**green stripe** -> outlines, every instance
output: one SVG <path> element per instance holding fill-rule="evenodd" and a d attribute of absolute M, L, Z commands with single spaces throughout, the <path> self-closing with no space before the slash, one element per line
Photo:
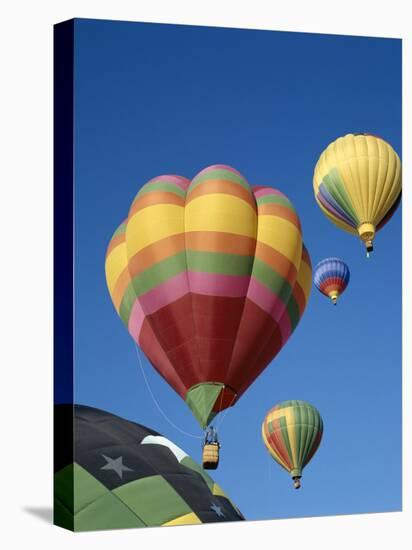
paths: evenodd
<path fill-rule="evenodd" d="M 132 282 L 136 295 L 139 296 L 151 290 L 176 275 L 186 270 L 186 251 L 182 251 L 172 256 L 171 256 L 153 265 L 138 275 L 134 277 Z"/>
<path fill-rule="evenodd" d="M 300 318 L 299 306 L 293 295 L 291 286 L 287 280 L 282 277 L 263 261 L 255 257 L 252 274 L 256 279 L 278 296 L 280 300 L 284 303 L 291 323 L 292 331 L 295 329 L 299 322 Z"/>
<path fill-rule="evenodd" d="M 199 272 L 219 274 L 238 276 L 246 276 L 251 274 L 254 258 L 253 256 L 245 256 L 234 254 L 189 250 L 187 252 L 187 262 L 188 270 Z"/>
<path fill-rule="evenodd" d="M 127 224 L 127 222 L 123 222 L 116 230 L 113 234 L 112 239 L 112 240 L 117 236 L 121 234 L 124 234 L 126 230 Z"/>
<path fill-rule="evenodd" d="M 191 250 L 189 249 L 167 258 L 153 265 L 135 277 L 128 286 L 123 296 L 120 308 L 120 317 L 127 326 L 131 310 L 136 298 L 155 288 L 173 277 L 187 270 L 204 273 L 238 276 L 253 276 L 262 284 L 277 296 L 285 304 L 293 330 L 297 326 L 300 317 L 298 305 L 292 293 L 292 288 L 288 281 L 282 277 L 262 260 L 250 256 Z"/>
<path fill-rule="evenodd" d="M 305 434 L 304 440 L 302 443 L 302 454 L 300 463 L 302 468 L 306 464 L 306 460 L 312 446 L 318 430 L 317 428 L 318 424 L 319 416 L 313 408 L 308 406 L 302 406 L 301 409 L 303 416 L 302 422 L 304 422 Z"/>
<path fill-rule="evenodd" d="M 298 407 L 301 426 L 300 432 L 299 449 L 298 461 L 299 467 L 302 467 L 307 445 L 308 437 L 310 430 L 308 424 L 309 411 L 307 407 Z"/>
<path fill-rule="evenodd" d="M 277 409 L 281 409 L 285 408 L 298 406 L 302 406 L 305 402 L 298 400 L 288 400 L 284 401 L 277 406 Z"/>
<path fill-rule="evenodd" d="M 170 192 L 175 194 L 183 198 L 186 196 L 186 191 L 182 189 L 178 186 L 172 182 L 169 183 L 162 181 L 158 182 L 155 182 L 144 185 L 141 189 L 136 196 L 135 201 L 142 196 L 148 193 L 155 191 L 161 191 Z"/>
<path fill-rule="evenodd" d="M 295 214 L 296 212 L 291 202 L 285 197 L 278 195 L 275 194 L 271 195 L 265 195 L 256 198 L 257 203 L 258 207 L 264 204 L 275 204 L 286 207 L 293 211 Z"/>
<path fill-rule="evenodd" d="M 188 250 L 179 252 L 179 253 L 153 265 L 135 277 L 128 286 L 123 296 L 120 308 L 120 317 L 127 326 L 132 307 L 137 296 L 144 294 L 177 275 L 189 269 L 196 272 L 220 274 L 239 276 L 245 276 L 250 275 L 252 268 L 254 258 L 251 256 L 243 256 L 232 254 Z"/>
<path fill-rule="evenodd" d="M 353 222 L 357 225 L 359 221 L 350 199 L 347 193 L 343 182 L 337 169 L 333 168 L 323 179 L 323 182 L 326 188 L 339 205 L 345 212 L 345 213 L 351 217 Z"/>
<path fill-rule="evenodd" d="M 125 324 L 127 325 L 130 315 L 132 307 L 137 297 L 151 290 L 179 273 L 186 271 L 186 252 L 182 251 L 175 255 L 167 258 L 153 265 L 135 277 L 129 284 L 123 296 L 119 314 Z"/>
<path fill-rule="evenodd" d="M 121 305 L 119 311 L 119 316 L 124 323 L 128 328 L 129 319 L 133 305 L 136 299 L 136 293 L 132 281 L 128 286 L 122 298 Z"/>
<path fill-rule="evenodd" d="M 317 435 L 319 431 L 320 425 L 321 420 L 319 415 L 314 409 L 310 409 L 311 416 L 308 427 L 309 434 L 307 446 L 305 452 L 302 463 L 302 467 L 306 465 L 308 461 L 308 457 L 312 449 Z"/>
<path fill-rule="evenodd" d="M 197 272 L 238 276 L 250 275 L 254 258 L 250 256 L 201 251 L 188 250 L 182 251 L 159 262 L 153 265 L 135 277 L 132 282 L 136 295 L 139 296 L 154 288 L 180 273 L 187 270 Z"/>
<path fill-rule="evenodd" d="M 292 328 L 292 331 L 294 331 L 298 324 L 300 319 L 300 314 L 298 304 L 295 299 L 293 295 L 291 295 L 287 304 L 287 312 L 288 312 Z"/>
<path fill-rule="evenodd" d="M 195 188 L 196 186 L 209 180 L 219 179 L 228 181 L 236 183 L 240 185 L 247 190 L 252 195 L 251 189 L 248 183 L 242 177 L 237 174 L 227 170 L 221 169 L 215 169 L 195 178 L 190 185 L 189 192 Z"/>
<path fill-rule="evenodd" d="M 255 258 L 253 266 L 252 275 L 260 282 L 280 298 L 286 306 L 291 296 L 292 288 L 288 281 L 275 271 L 267 264 L 263 261 L 257 258 Z"/>
<path fill-rule="evenodd" d="M 295 467 L 300 468 L 301 467 L 300 456 L 301 456 L 303 432 L 301 409 L 301 407 L 294 407 L 293 411 L 295 426 L 295 435 L 296 457 L 296 462 Z"/>

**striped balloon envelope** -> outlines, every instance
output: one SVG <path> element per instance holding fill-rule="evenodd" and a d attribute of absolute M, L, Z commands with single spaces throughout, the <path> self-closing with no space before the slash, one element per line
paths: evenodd
<path fill-rule="evenodd" d="M 373 248 L 373 242 L 375 235 L 390 219 L 400 204 L 402 187 L 401 178 L 401 162 L 398 155 L 387 141 L 375 135 L 364 133 L 362 134 L 348 134 L 335 140 L 321 154 L 314 170 L 313 184 L 316 201 L 327 218 L 340 228 L 359 237 L 365 244 L 368 257 Z"/>
<path fill-rule="evenodd" d="M 307 402 L 298 400 L 289 400 L 281 403 L 272 408 L 267 414 L 262 425 L 262 438 L 267 449 L 277 463 L 290 473 L 296 489 L 300 488 L 300 480 L 303 468 L 307 465 L 319 447 L 323 433 L 323 421 L 317 409 Z"/>
<path fill-rule="evenodd" d="M 345 291 L 350 279 L 350 272 L 346 263 L 341 259 L 334 257 L 330 257 L 319 262 L 314 269 L 314 283 L 320 292 L 331 299 L 334 305 L 336 305 L 338 297 Z"/>
<path fill-rule="evenodd" d="M 185 401 L 203 428 L 217 413 L 233 405 L 282 348 L 299 322 L 308 301 L 312 275 L 309 255 L 303 244 L 299 218 L 290 201 L 280 191 L 264 186 L 251 187 L 243 176 L 231 166 L 215 165 L 202 170 L 192 181 L 177 175 L 162 175 L 151 180 L 141 188 L 131 206 L 127 218 L 116 230 L 109 244 L 106 257 L 106 280 L 113 303 L 122 321 L 154 367 Z"/>

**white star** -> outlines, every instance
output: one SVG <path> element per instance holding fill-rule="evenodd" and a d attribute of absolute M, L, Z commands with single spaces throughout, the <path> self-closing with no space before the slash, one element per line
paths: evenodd
<path fill-rule="evenodd" d="M 133 471 L 132 469 L 124 465 L 122 456 L 117 457 L 119 458 L 113 459 L 112 458 L 105 456 L 107 455 L 102 455 L 104 459 L 105 459 L 107 463 L 103 466 L 100 468 L 103 470 L 112 470 L 118 474 L 121 479 L 122 479 L 124 470 L 125 471 Z"/>
<path fill-rule="evenodd" d="M 210 509 L 214 511 L 219 517 L 225 517 L 225 515 L 223 512 L 221 508 L 221 506 L 219 506 L 214 503 L 210 506 Z"/>

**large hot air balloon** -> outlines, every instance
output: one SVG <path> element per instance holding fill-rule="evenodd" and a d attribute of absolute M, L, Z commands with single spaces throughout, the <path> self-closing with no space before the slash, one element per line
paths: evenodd
<path fill-rule="evenodd" d="M 365 244 L 368 257 L 373 248 L 373 241 L 376 233 L 391 217 L 400 203 L 401 195 L 401 161 L 391 145 L 381 138 L 368 134 L 349 134 L 331 143 L 322 153 L 315 167 L 313 183 L 316 200 L 324 213 L 334 224 L 348 232 L 359 236 Z"/>
<path fill-rule="evenodd" d="M 320 292 L 331 299 L 334 305 L 336 305 L 338 297 L 344 292 L 349 282 L 350 276 L 350 272 L 348 267 L 344 261 L 335 257 L 331 257 L 323 260 L 318 263 L 314 270 L 314 283 Z"/>
<path fill-rule="evenodd" d="M 115 232 L 109 245 L 106 258 L 106 276 L 109 291 L 116 310 L 132 336 L 154 367 L 185 401 L 203 428 L 217 413 L 234 404 L 281 349 L 297 325 L 304 311 L 311 289 L 311 265 L 309 255 L 303 244 L 299 218 L 288 198 L 273 188 L 261 186 L 251 187 L 239 172 L 229 166 L 213 165 L 200 172 L 192 181 L 176 175 L 164 175 L 153 179 L 141 188 L 132 204 L 127 218 Z"/>
<path fill-rule="evenodd" d="M 160 434 L 146 427 L 99 409 L 81 405 L 60 404 L 55 406 L 54 420 L 56 432 L 54 490 L 54 524 L 75 531 L 84 531 L 152 526 L 197 524 L 215 522 L 239 521 L 245 518 L 217 483 L 183 450 L 174 443 Z M 74 433 L 74 445 L 71 437 Z"/>
<path fill-rule="evenodd" d="M 272 408 L 267 414 L 262 425 L 262 438 L 271 456 L 285 469 L 290 473 L 296 489 L 301 488 L 300 479 L 302 475 L 302 471 L 314 455 L 320 444 L 323 432 L 323 421 L 317 409 L 305 401 L 295 400 L 289 400 L 281 403 Z"/>

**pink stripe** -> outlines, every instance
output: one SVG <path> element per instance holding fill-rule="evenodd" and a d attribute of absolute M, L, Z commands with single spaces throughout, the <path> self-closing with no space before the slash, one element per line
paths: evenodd
<path fill-rule="evenodd" d="M 141 329 L 145 316 L 144 312 L 138 298 L 136 299 L 133 305 L 131 313 L 128 324 L 128 329 L 131 335 L 136 342 L 139 343 L 139 338 Z"/>
<path fill-rule="evenodd" d="M 247 297 L 262 309 L 266 311 L 277 323 L 286 310 L 286 307 L 282 300 L 268 288 L 259 282 L 256 278 L 252 277 L 250 283 Z"/>
<path fill-rule="evenodd" d="M 249 276 L 236 276 L 195 272 L 183 272 L 171 278 L 162 284 L 140 296 L 139 300 L 145 314 L 149 315 L 153 313 L 184 296 L 190 291 L 194 293 L 213 296 L 239 297 L 246 296 L 249 283 Z"/>
<path fill-rule="evenodd" d="M 214 296 L 238 297 L 242 297 L 246 296 L 247 291 L 250 279 L 250 276 L 238 276 L 188 271 L 190 290 L 195 293 Z"/>
<path fill-rule="evenodd" d="M 268 187 L 265 187 L 257 190 L 254 188 L 252 188 L 255 197 L 259 197 L 269 195 L 276 195 L 281 196 L 287 198 L 283 193 L 276 189 Z"/>
<path fill-rule="evenodd" d="M 185 295 L 189 292 L 188 285 L 187 274 L 186 272 L 182 272 L 166 281 L 160 285 L 140 296 L 139 299 L 143 309 L 146 315 L 150 315 L 165 306 L 175 301 Z"/>
<path fill-rule="evenodd" d="M 282 337 L 282 346 L 284 345 L 290 336 L 292 332 L 292 327 L 289 315 L 287 311 L 285 311 L 280 320 L 278 324 Z"/>
<path fill-rule="evenodd" d="M 292 332 L 291 324 L 288 313 L 282 301 L 268 289 L 252 277 L 249 284 L 249 276 L 238 277 L 225 275 L 207 274 L 196 272 L 189 272 L 191 291 L 201 294 L 234 297 L 245 296 L 249 286 L 248 298 L 269 314 L 278 323 L 284 344 Z M 136 299 L 133 305 L 128 325 L 128 329 L 134 340 L 138 343 L 142 326 L 146 316 L 171 303 L 188 293 L 187 278 L 187 273 L 183 272 Z M 216 288 L 212 289 L 215 284 Z M 225 291 L 221 292 L 224 287 Z"/>
<path fill-rule="evenodd" d="M 190 184 L 190 180 L 181 176 L 173 175 L 160 175 L 160 176 L 153 178 L 146 183 L 148 184 L 153 183 L 157 181 L 162 181 L 175 184 L 181 188 L 181 189 L 186 190 L 187 188 Z"/>

